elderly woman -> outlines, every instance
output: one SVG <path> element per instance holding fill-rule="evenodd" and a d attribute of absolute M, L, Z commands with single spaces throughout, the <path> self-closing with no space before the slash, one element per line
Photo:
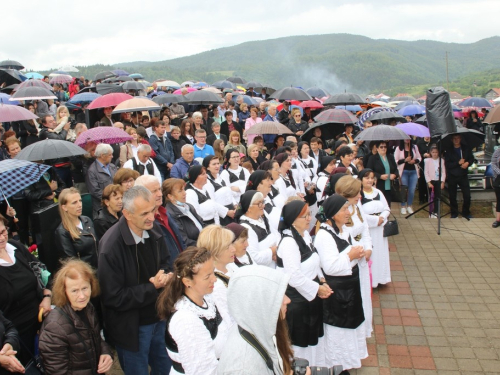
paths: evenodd
<path fill-rule="evenodd" d="M 193 122 L 193 130 L 196 134 L 196 131 L 201 129 L 206 131 L 208 134 L 208 132 L 207 128 L 203 125 L 203 116 L 201 112 L 197 111 L 198 112 L 194 112 L 192 116 Z"/>
<path fill-rule="evenodd" d="M 132 187 L 134 186 L 135 182 L 136 179 L 140 176 L 139 172 L 136 171 L 131 169 L 125 168 L 120 168 L 116 173 L 114 177 L 113 178 L 113 184 L 118 185 L 120 185 L 124 193 Z"/>
<path fill-rule="evenodd" d="M 132 138 L 132 140 L 126 142 L 124 145 L 120 146 L 120 156 L 119 158 L 120 162 L 121 167 L 129 160 L 137 155 L 137 150 L 139 143 L 138 138 L 137 131 L 134 127 L 130 127 L 125 130 Z"/>
<path fill-rule="evenodd" d="M 29 265 L 30 262 L 39 262 L 38 258 L 32 255 L 24 245 L 14 240 L 8 240 L 8 233 L 6 226 L 7 220 L 0 214 L 0 309 L 7 319 L 11 321 L 18 332 L 20 339 L 26 345 L 21 347 L 17 357 L 24 365 L 31 359 L 31 355 L 34 351 L 34 340 L 39 326 L 37 318 L 40 314 L 46 315 L 50 312 L 52 294 L 50 290 L 42 288 Z"/>
<path fill-rule="evenodd" d="M 293 108 L 291 112 L 291 118 L 288 123 L 288 128 L 298 137 L 303 135 L 304 133 L 309 127 L 308 123 L 306 121 L 302 120 L 302 116 L 301 111 L 297 108 Z"/>
<path fill-rule="evenodd" d="M 119 220 L 123 206 L 122 202 L 123 194 L 122 186 L 117 184 L 109 185 L 103 190 L 102 199 L 102 209 L 99 210 L 97 216 L 94 220 L 94 227 L 97 239 L 99 241 L 109 228 L 115 224 Z"/>
<path fill-rule="evenodd" d="M 245 160 L 245 162 L 247 161 L 251 163 L 253 169 L 255 172 L 258 168 L 260 164 L 260 162 L 266 160 L 261 160 L 260 154 L 259 145 L 252 143 L 247 147 L 248 156 Z"/>
<path fill-rule="evenodd" d="M 287 318 L 288 326 L 295 356 L 307 359 L 309 363 L 319 366 L 325 366 L 323 312 L 321 298 L 328 298 L 333 292 L 326 283 L 320 267 L 320 259 L 312 243 L 308 230 L 311 220 L 308 203 L 299 200 L 295 200 L 288 203 L 283 207 L 279 229 L 282 235 L 282 239 L 279 244 L 277 252 L 277 268 L 290 275 L 290 279 L 286 294 L 291 300 L 287 312 Z"/>
<path fill-rule="evenodd" d="M 167 211 L 171 216 L 177 225 L 181 233 L 183 241 L 187 246 L 195 246 L 200 232 L 203 228 L 203 220 L 192 205 L 186 202 L 186 189 L 185 191 L 186 182 L 180 179 L 171 178 L 164 181 L 162 185 L 162 192 Z"/>
<path fill-rule="evenodd" d="M 238 150 L 233 148 L 226 151 L 224 166 L 224 170 L 220 174 L 221 179 L 224 181 L 226 186 L 230 187 L 234 198 L 236 202 L 239 202 L 241 196 L 245 191 L 246 185 L 249 178 L 250 174 L 247 169 L 240 167 L 240 155 Z"/>
<path fill-rule="evenodd" d="M 227 289 L 229 285 L 230 278 L 235 270 L 234 260 L 235 260 L 234 234 L 229 230 L 217 225 L 209 225 L 202 230 L 197 242 L 197 247 L 206 248 L 211 254 L 214 260 L 214 264 L 215 268 L 214 272 L 217 279 L 214 286 L 213 299 L 222 317 L 227 323 L 229 327 L 235 322 L 229 313 L 227 302 Z"/>
<path fill-rule="evenodd" d="M 82 200 L 79 191 L 75 188 L 63 189 L 59 197 L 59 211 L 61 219 L 61 223 L 55 231 L 54 236 L 55 247 L 63 257 L 71 257 L 83 260 L 91 265 L 92 267 L 97 268 L 98 249 L 98 245 L 93 223 L 91 219 L 82 215 Z"/>
<path fill-rule="evenodd" d="M 258 116 L 258 111 L 255 107 L 250 110 L 250 117 L 246 119 L 245 124 L 245 133 L 255 125 L 261 122 L 262 122 L 262 118 Z M 247 144 L 249 144 L 253 143 L 253 139 L 257 136 L 255 135 L 247 135 Z"/>
<path fill-rule="evenodd" d="M 257 170 L 251 174 L 247 184 L 246 191 L 255 190 L 261 193 L 264 197 L 264 214 L 268 219 L 271 230 L 277 233 L 280 220 L 282 207 L 285 201 L 283 198 L 283 204 L 278 203 L 280 197 L 273 195 L 273 181 L 271 172 L 261 170 Z"/>
<path fill-rule="evenodd" d="M 226 152 L 230 149 L 235 149 L 241 154 L 242 154 L 246 155 L 247 153 L 245 146 L 241 143 L 241 139 L 240 134 L 238 131 L 235 130 L 230 133 L 228 138 L 228 142 L 224 149 L 224 152 Z"/>
<path fill-rule="evenodd" d="M 342 365 L 345 370 L 361 367 L 361 359 L 368 357 L 366 338 L 366 331 L 364 325 L 365 318 L 363 310 L 359 272 L 357 261 L 365 255 L 362 245 L 353 245 L 350 233 L 345 225 L 350 217 L 347 199 L 339 195 L 333 195 L 326 199 L 317 216 L 318 220 L 322 223 L 315 237 L 314 244 L 318 252 L 326 281 L 334 293 L 323 302 L 323 320 L 325 324 L 325 350 L 327 366 Z"/>
<path fill-rule="evenodd" d="M 250 265 L 254 265 L 253 261 L 250 256 L 247 252 L 248 242 L 248 229 L 239 224 L 235 223 L 231 223 L 225 227 L 230 230 L 234 235 L 233 245 L 235 249 L 234 260 L 234 265 L 240 268 L 244 266 Z"/>
<path fill-rule="evenodd" d="M 51 375 L 74 374 L 89 375 L 107 373 L 111 368 L 113 363 L 112 350 L 105 341 L 101 338 L 99 322 L 95 309 L 90 301 L 91 297 L 96 297 L 99 293 L 99 285 L 93 269 L 86 263 L 80 260 L 68 260 L 56 275 L 54 281 L 54 304 L 57 306 L 45 320 L 42 326 L 39 341 L 39 348 L 46 373 Z"/>
<path fill-rule="evenodd" d="M 264 213 L 265 202 L 263 194 L 254 190 L 250 190 L 243 194 L 240 201 L 240 207 L 237 212 L 236 218 L 241 225 L 248 229 L 248 239 L 249 245 L 247 250 L 254 262 L 260 265 L 264 265 L 275 269 L 277 245 L 279 241 L 279 235 L 272 231 L 268 220 Z"/>

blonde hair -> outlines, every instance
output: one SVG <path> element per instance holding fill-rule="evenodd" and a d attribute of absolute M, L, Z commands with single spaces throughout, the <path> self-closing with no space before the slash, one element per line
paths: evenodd
<path fill-rule="evenodd" d="M 231 132 L 229 136 L 228 143 L 228 144 L 233 145 L 235 145 L 236 144 L 232 143 L 232 137 L 238 136 L 238 143 L 236 145 L 240 145 L 241 143 L 241 137 L 239 132 L 240 131 L 234 130 L 232 131 Z"/>
<path fill-rule="evenodd" d="M 352 198 L 356 197 L 359 193 L 362 185 L 361 181 L 351 176 L 344 176 L 339 179 L 335 186 L 335 192 L 340 195 L 346 198 Z"/>
<path fill-rule="evenodd" d="M 258 145 L 254 143 L 253 143 L 249 145 L 247 149 L 247 154 L 250 155 L 250 154 L 254 149 L 258 147 Z"/>
<path fill-rule="evenodd" d="M 59 124 L 61 119 L 60 114 L 60 112 L 65 108 L 68 113 L 68 118 L 70 114 L 69 111 L 69 110 L 66 106 L 62 106 L 62 105 L 58 107 L 56 113 L 56 123 Z"/>
<path fill-rule="evenodd" d="M 296 113 L 300 113 L 301 115 L 301 113 L 300 109 L 296 108 L 293 108 L 291 112 L 292 118 Z"/>
<path fill-rule="evenodd" d="M 62 206 L 68 204 L 69 199 L 69 195 L 77 194 L 81 197 L 80 191 L 73 187 L 67 188 L 61 191 L 58 198 L 59 207 L 59 211 L 63 227 L 69 232 L 74 242 L 80 238 L 80 234 L 79 229 L 75 225 L 70 216 L 67 212 L 63 210 Z"/>
<path fill-rule="evenodd" d="M 231 245 L 234 240 L 234 233 L 231 231 L 218 225 L 213 224 L 206 227 L 200 232 L 197 242 L 197 247 L 206 248 L 211 254 L 214 259 L 218 260 L 219 255 L 227 249 Z"/>
<path fill-rule="evenodd" d="M 242 111 L 246 108 L 248 108 L 248 104 L 243 102 L 243 103 L 240 104 L 240 110 Z"/>

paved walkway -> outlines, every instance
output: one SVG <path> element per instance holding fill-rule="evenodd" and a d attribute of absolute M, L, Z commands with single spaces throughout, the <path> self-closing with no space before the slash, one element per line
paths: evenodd
<path fill-rule="evenodd" d="M 441 236 L 436 235 L 437 220 L 413 218 L 409 219 L 399 218 L 400 235 L 391 238 L 391 253 L 392 283 L 376 290 L 373 295 L 375 334 L 369 341 L 369 357 L 364 362 L 364 367 L 350 374 L 364 375 L 379 374 L 403 375 L 500 374 L 500 249 L 488 242 L 500 245 L 500 229 L 491 228 L 492 219 L 443 219 Z M 478 233 L 480 237 L 463 232 Z"/>

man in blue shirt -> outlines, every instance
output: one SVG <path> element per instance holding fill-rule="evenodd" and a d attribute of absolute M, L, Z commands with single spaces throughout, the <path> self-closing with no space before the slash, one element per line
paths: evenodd
<path fill-rule="evenodd" d="M 212 146 L 206 144 L 207 137 L 206 132 L 204 129 L 198 129 L 195 133 L 195 138 L 196 142 L 194 145 L 194 158 L 205 158 L 205 157 L 210 155 L 214 155 L 214 150 Z"/>

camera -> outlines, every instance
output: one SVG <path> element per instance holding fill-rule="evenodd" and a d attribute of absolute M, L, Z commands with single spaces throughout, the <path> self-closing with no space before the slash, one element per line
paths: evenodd
<path fill-rule="evenodd" d="M 314 366 L 310 366 L 308 360 L 300 358 L 294 358 L 292 365 L 293 375 L 305 375 L 307 370 L 308 365 L 311 370 L 311 375 L 339 375 L 343 371 L 343 367 L 339 365 L 340 366 L 335 366 L 331 368 Z"/>

